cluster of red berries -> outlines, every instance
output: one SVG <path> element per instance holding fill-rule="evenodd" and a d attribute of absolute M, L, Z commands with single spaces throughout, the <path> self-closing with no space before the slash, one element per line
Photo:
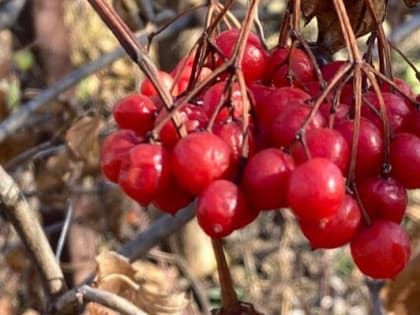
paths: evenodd
<path fill-rule="evenodd" d="M 113 115 L 120 129 L 105 140 L 101 159 L 102 171 L 108 179 L 119 184 L 125 193 L 143 205 L 151 203 L 163 211 L 174 214 L 197 198 L 197 219 L 204 231 L 213 238 L 221 238 L 252 222 L 261 211 L 290 207 L 297 218 L 301 229 L 313 248 L 335 248 L 350 242 L 353 259 L 363 272 L 374 278 L 391 278 L 403 269 L 410 256 L 409 238 L 400 226 L 407 204 L 407 189 L 420 188 L 420 111 L 385 83 L 380 86 L 386 110 L 385 128 L 380 103 L 372 88 L 367 87 L 363 93 L 362 118 L 356 122 L 352 83 L 341 85 L 338 102 L 332 101 L 337 95 L 334 90 L 317 111 L 313 110 L 314 101 L 321 91 L 321 85 L 315 71 L 313 62 L 303 50 L 279 47 L 267 52 L 255 34 L 250 34 L 247 40 L 241 66 L 247 87 L 245 92 L 237 82 L 228 81 L 228 75 L 221 76 L 201 94 L 178 110 L 178 118 L 186 129 L 187 135 L 181 138 L 167 110 L 163 107 L 152 84 L 147 79 L 141 84 L 140 92 L 127 96 L 115 105 Z M 239 30 L 229 30 L 219 34 L 214 40 L 219 51 L 201 67 L 197 81 L 205 79 L 231 55 L 239 34 Z M 184 58 L 171 74 L 160 72 L 159 80 L 175 97 L 181 97 L 189 87 L 194 65 L 193 58 Z M 335 61 L 321 67 L 322 76 L 328 83 L 345 62 Z M 411 89 L 399 79 L 394 82 L 407 94 L 413 96 Z M 354 169 L 355 185 L 349 185 L 347 177 L 350 168 Z M 149 142 L 151 130 L 159 126 L 158 139 Z M 385 130 L 391 135 L 390 148 L 385 147 Z M 244 110 L 244 92 L 251 105 L 249 111 Z M 353 143 L 354 131 L 357 127 L 358 133 L 357 148 Z M 389 162 L 391 169 L 384 172 L 383 161 Z M 242 156 L 246 145 L 247 158 Z M 352 162 L 351 152 L 356 153 Z"/>

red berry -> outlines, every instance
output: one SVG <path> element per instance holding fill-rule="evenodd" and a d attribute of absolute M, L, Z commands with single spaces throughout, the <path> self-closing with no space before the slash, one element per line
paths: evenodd
<path fill-rule="evenodd" d="M 320 221 L 304 220 L 299 221 L 299 225 L 302 232 L 311 244 L 311 247 L 315 249 L 320 248 L 337 248 L 351 241 L 351 240 L 358 230 L 360 225 L 361 213 L 356 201 L 350 196 L 346 195 L 343 202 L 334 216 L 329 219 Z"/>
<path fill-rule="evenodd" d="M 402 132 L 412 133 L 418 137 L 420 137 L 420 110 L 416 109 L 413 109 L 412 111 L 405 116 L 401 129 Z"/>
<path fill-rule="evenodd" d="M 149 97 L 139 94 L 132 94 L 127 96 L 121 100 L 114 106 L 113 113 L 116 122 L 121 129 L 129 129 L 134 130 L 137 134 L 141 136 L 145 136 L 147 132 L 153 128 L 154 120 L 155 120 L 156 106 Z"/>
<path fill-rule="evenodd" d="M 203 129 L 207 126 L 209 119 L 202 107 L 191 104 L 187 104 L 181 108 L 178 112 L 178 117 L 181 123 L 184 123 L 187 133 L 191 133 L 199 131 Z M 169 120 L 162 128 L 159 133 L 159 135 L 163 145 L 168 149 L 172 149 L 179 139 L 178 133 L 176 128 L 172 120 Z M 161 121 L 167 117 L 168 113 L 166 109 L 162 109 L 159 114 L 156 120 L 155 126 L 159 124 Z"/>
<path fill-rule="evenodd" d="M 265 72 L 267 60 L 268 60 L 268 54 L 262 45 L 257 35 L 250 33 L 245 46 L 241 66 L 246 81 L 251 82 L 261 80 Z M 223 54 L 225 58 L 231 57 L 234 48 L 239 36 L 239 29 L 232 29 L 223 32 L 218 35 L 215 40 L 217 46 Z M 219 57 L 219 64 L 221 64 L 221 60 Z"/>
<path fill-rule="evenodd" d="M 394 81 L 394 82 L 397 86 L 399 88 L 405 93 L 409 96 L 413 98 L 415 97 L 415 95 L 413 91 L 409 85 L 406 82 L 399 78 L 395 78 Z M 387 83 L 384 82 L 381 86 L 382 93 L 383 92 L 388 92 L 396 94 L 400 94 L 392 87 Z"/>
<path fill-rule="evenodd" d="M 408 236 L 400 226 L 394 222 L 383 220 L 378 220 L 373 222 L 371 226 L 365 227 L 359 232 L 351 242 L 351 252 L 354 262 L 363 273 L 373 278 L 378 279 L 393 278 L 404 269 L 410 256 L 410 242 Z"/>
<path fill-rule="evenodd" d="M 228 235 L 236 229 L 243 226 L 245 222 L 255 219 L 258 212 L 249 207 L 246 201 L 245 196 L 239 188 L 232 182 L 225 180 L 215 180 L 202 191 L 197 201 L 197 220 L 202 229 L 212 238 L 220 238 Z"/>
<path fill-rule="evenodd" d="M 228 145 L 222 139 L 210 132 L 202 132 L 198 133 L 190 134 L 178 141 L 173 150 L 172 155 L 172 161 L 173 171 L 177 181 L 182 188 L 193 194 L 198 194 L 213 181 L 227 176 L 230 169 L 231 159 L 231 151 Z"/>
<path fill-rule="evenodd" d="M 348 168 L 350 155 L 349 147 L 344 137 L 336 130 L 327 128 L 314 128 L 307 131 L 305 135 L 305 139 L 308 150 L 312 158 L 317 157 L 329 159 L 337 165 L 342 171 L 345 174 Z M 307 157 L 303 146 L 301 142 L 295 142 L 291 149 L 291 153 L 297 165 L 302 163 L 307 160 Z"/>
<path fill-rule="evenodd" d="M 174 80 L 172 76 L 168 73 L 163 71 L 159 71 L 158 74 L 158 79 L 164 89 L 170 91 L 174 82 Z M 145 95 L 148 96 L 153 96 L 158 94 L 155 88 L 149 79 L 146 79 L 141 83 L 140 88 L 140 92 Z M 177 89 L 175 87 L 172 92 L 172 95 L 177 95 L 178 93 Z"/>
<path fill-rule="evenodd" d="M 420 188 L 420 138 L 412 134 L 406 133 L 399 133 L 391 143 L 390 152 L 391 150 L 390 158 L 392 169 L 391 174 L 401 182 L 406 188 L 411 189 Z"/>
<path fill-rule="evenodd" d="M 288 186 L 287 197 L 289 205 L 297 217 L 302 220 L 313 220 L 317 221 L 330 218 L 336 215 L 338 210 L 344 199 L 345 195 L 345 180 L 339 168 L 332 162 L 323 158 L 314 158 L 298 166 L 291 174 Z"/>
<path fill-rule="evenodd" d="M 331 80 L 342 66 L 347 62 L 343 60 L 335 60 L 337 61 L 333 61 L 321 67 L 321 72 L 323 76 L 323 77 L 327 82 Z"/>
<path fill-rule="evenodd" d="M 292 158 L 287 154 L 278 149 L 270 148 L 259 152 L 249 159 L 244 171 L 242 181 L 242 185 L 248 198 L 254 207 L 261 210 L 265 210 L 278 209 L 287 206 L 286 193 L 288 183 L 290 175 L 294 168 L 294 163 Z"/>
<path fill-rule="evenodd" d="M 188 193 L 184 190 L 180 188 L 178 184 L 171 178 L 170 182 L 168 185 L 166 190 L 162 191 L 157 195 L 153 201 L 153 205 L 154 205 L 159 209 L 170 214 L 175 215 L 177 211 L 187 206 L 194 200 L 194 196 Z"/>
<path fill-rule="evenodd" d="M 119 184 L 126 194 L 144 206 L 148 205 L 160 192 L 166 190 L 168 186 L 170 178 L 170 156 L 162 146 L 153 144 L 139 144 L 132 148 L 122 161 L 119 177 Z"/>
<path fill-rule="evenodd" d="M 367 178 L 361 181 L 358 185 L 358 193 L 359 191 L 361 201 L 368 214 L 368 215 L 371 220 L 382 219 L 392 221 L 398 224 L 400 224 L 404 215 L 407 205 L 407 193 L 404 187 L 396 180 L 392 178 L 385 179 L 377 177 L 372 178 Z"/>
<path fill-rule="evenodd" d="M 203 99 L 203 109 L 207 114 L 210 119 L 222 100 L 223 96 L 225 97 L 221 109 L 217 114 L 216 121 L 224 121 L 228 120 L 230 111 L 232 108 L 233 117 L 238 118 L 242 117 L 242 110 L 243 106 L 242 99 L 242 94 L 240 89 L 239 84 L 233 84 L 231 92 L 227 91 L 225 95 L 224 94 L 226 85 L 226 81 L 221 81 L 210 87 L 205 93 Z"/>
<path fill-rule="evenodd" d="M 303 105 L 290 108 L 282 113 L 273 121 L 270 132 L 270 140 L 269 142 L 272 146 L 288 148 L 296 139 L 296 135 L 310 113 L 312 108 L 308 106 Z M 318 110 L 311 120 L 308 126 L 307 130 L 314 128 L 319 128 L 325 126 L 325 120 Z"/>
<path fill-rule="evenodd" d="M 267 66 L 268 80 L 272 81 L 275 86 L 289 86 L 289 81 L 287 77 L 289 65 L 289 60 L 290 48 L 284 48 L 280 47 L 273 50 Z M 291 73 L 293 76 L 292 84 L 301 87 L 306 82 L 313 81 L 315 78 L 315 74 L 313 65 L 311 59 L 307 56 L 305 52 L 298 48 L 294 48 L 291 54 L 290 69 Z"/>
<path fill-rule="evenodd" d="M 360 177 L 365 177 L 372 174 L 379 174 L 380 171 L 384 148 L 382 135 L 379 129 L 370 121 L 362 117 L 360 121 L 360 127 L 357 147 L 356 164 L 356 175 Z M 335 129 L 341 133 L 348 143 L 351 151 L 353 141 L 354 121 L 352 120 L 344 120 L 336 122 Z"/>
<path fill-rule="evenodd" d="M 133 147 L 141 142 L 141 139 L 136 135 L 134 131 L 130 130 L 120 130 L 108 136 L 105 140 L 102 147 L 100 162 L 102 171 L 105 176 L 111 181 L 116 183 L 118 180 L 120 169 L 122 159 L 127 155 L 129 150 Z"/>
<path fill-rule="evenodd" d="M 350 106 L 346 104 L 340 103 L 336 108 L 332 108 L 332 104 L 328 102 L 326 102 L 322 104 L 321 105 L 319 110 L 327 122 L 329 120 L 331 115 L 333 114 L 335 120 L 339 120 L 348 119 L 349 117 L 350 110 Z"/>

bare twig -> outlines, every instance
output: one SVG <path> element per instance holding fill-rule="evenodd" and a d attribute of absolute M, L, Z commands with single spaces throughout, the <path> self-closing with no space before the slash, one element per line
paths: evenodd
<path fill-rule="evenodd" d="M 46 293 L 50 299 L 54 298 L 63 293 L 66 289 L 63 274 L 54 256 L 54 254 L 42 229 L 35 215 L 28 206 L 17 185 L 13 180 L 4 170 L 0 165 L 0 205 L 12 223 L 33 260 L 39 271 Z"/>
<path fill-rule="evenodd" d="M 70 225 L 72 221 L 73 212 L 73 208 L 71 199 L 67 202 L 69 203 L 68 208 L 68 209 L 61 232 L 57 246 L 56 253 L 56 257 L 57 261 L 60 261 L 60 259 L 63 247 L 69 230 Z"/>

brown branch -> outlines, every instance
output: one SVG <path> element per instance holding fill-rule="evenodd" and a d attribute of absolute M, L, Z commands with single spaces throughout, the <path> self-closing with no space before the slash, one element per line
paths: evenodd
<path fill-rule="evenodd" d="M 20 237 L 38 269 L 44 288 L 49 299 L 52 299 L 63 293 L 67 288 L 65 283 L 63 274 L 56 259 L 48 241 L 33 211 L 30 209 L 19 188 L 12 178 L 11 178 L 0 165 L 0 206 L 10 220 Z"/>

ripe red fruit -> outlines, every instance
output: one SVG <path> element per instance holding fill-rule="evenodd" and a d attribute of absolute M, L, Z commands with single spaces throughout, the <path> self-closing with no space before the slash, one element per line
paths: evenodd
<path fill-rule="evenodd" d="M 304 105 L 292 107 L 280 114 L 273 122 L 270 129 L 269 143 L 271 146 L 288 148 L 296 139 L 296 135 L 299 130 L 310 113 L 312 109 L 311 107 Z M 325 120 L 318 110 L 311 120 L 307 128 L 307 130 L 314 128 L 319 128 L 325 126 Z"/>
<path fill-rule="evenodd" d="M 212 238 L 220 238 L 228 235 L 236 229 L 243 226 L 245 222 L 251 221 L 256 218 L 258 212 L 249 207 L 244 195 L 237 185 L 227 180 L 215 180 L 202 191 L 197 201 L 197 220 L 202 229 Z"/>
<path fill-rule="evenodd" d="M 393 132 L 399 131 L 402 124 L 404 118 L 408 115 L 410 111 L 409 107 L 403 98 L 395 94 L 383 92 L 382 95 L 388 118 L 390 129 Z M 366 104 L 369 104 L 375 108 L 378 113 L 380 112 L 380 107 L 379 100 L 375 93 L 371 92 L 367 92 L 365 95 L 365 99 L 367 102 L 362 108 L 362 112 L 363 116 L 367 118 L 371 121 L 382 131 L 384 130 L 382 121 L 378 115 L 373 109 L 369 108 Z"/>
<path fill-rule="evenodd" d="M 101 168 L 104 175 L 111 181 L 116 183 L 118 180 L 120 169 L 121 164 L 121 160 L 127 155 L 129 150 L 133 147 L 141 142 L 141 138 L 136 135 L 134 131 L 130 130 L 120 130 L 108 136 L 105 140 L 102 147 L 100 162 Z"/>
<path fill-rule="evenodd" d="M 412 134 L 406 133 L 399 133 L 391 143 L 390 152 L 390 158 L 392 169 L 391 174 L 396 178 L 408 189 L 413 189 L 420 188 L 420 138 Z"/>
<path fill-rule="evenodd" d="M 347 142 L 343 136 L 336 130 L 328 128 L 316 128 L 307 130 L 305 137 L 307 147 L 311 157 L 317 157 L 329 159 L 337 165 L 342 171 L 344 175 L 348 169 L 350 154 L 350 150 Z M 291 153 L 297 165 L 301 164 L 308 159 L 306 155 L 305 150 L 301 142 L 295 142 L 291 149 Z"/>
<path fill-rule="evenodd" d="M 231 151 L 228 145 L 222 139 L 210 132 L 203 132 L 199 133 L 190 134 L 178 141 L 173 150 L 172 155 L 172 168 L 177 181 L 182 188 L 193 194 L 198 194 L 212 182 L 217 179 L 224 178 L 227 174 L 230 168 L 231 160 Z"/>
<path fill-rule="evenodd" d="M 289 86 L 289 81 L 287 77 L 289 65 L 289 58 L 290 48 L 284 48 L 280 47 L 273 50 L 267 66 L 267 80 L 272 82 L 276 86 L 282 87 L 283 86 Z M 305 52 L 298 48 L 294 48 L 291 54 L 290 70 L 293 75 L 293 84 L 300 88 L 306 82 L 313 81 L 315 78 L 315 74 L 313 65 L 311 59 L 307 56 Z"/>
<path fill-rule="evenodd" d="M 174 82 L 174 81 L 173 77 L 168 73 L 163 71 L 159 71 L 158 74 L 158 79 L 164 89 L 167 89 L 169 92 L 172 87 Z M 158 94 L 155 88 L 149 79 L 146 79 L 141 83 L 140 88 L 140 92 L 144 95 L 151 97 L 150 96 L 158 95 Z M 178 93 L 177 88 L 173 88 L 171 95 L 177 95 Z"/>
<path fill-rule="evenodd" d="M 294 168 L 294 163 L 292 158 L 287 154 L 278 149 L 270 148 L 259 152 L 249 159 L 244 170 L 242 181 L 242 185 L 249 200 L 255 208 L 262 210 L 278 209 L 287 206 L 286 193 L 288 183 L 290 175 Z"/>
<path fill-rule="evenodd" d="M 361 181 L 358 185 L 358 190 L 361 201 L 368 214 L 368 215 L 371 220 L 382 219 L 395 222 L 395 223 L 400 224 L 403 218 L 407 205 L 407 193 L 404 187 L 396 180 L 392 178 L 385 179 L 377 177 L 373 177 L 371 178 L 367 178 Z"/>
<path fill-rule="evenodd" d="M 257 81 L 262 79 L 265 72 L 267 60 L 268 60 L 268 54 L 262 45 L 258 37 L 254 34 L 250 33 L 245 46 L 241 67 L 246 81 L 249 82 Z M 215 40 L 217 46 L 223 54 L 225 58 L 231 57 L 234 48 L 239 36 L 239 29 L 231 29 L 223 32 L 218 35 Z M 222 62 L 221 58 L 219 58 L 218 64 L 219 66 Z"/>
<path fill-rule="evenodd" d="M 399 273 L 403 270 L 410 256 L 410 242 L 408 237 L 404 230 L 397 224 L 393 222 L 384 220 L 378 220 L 373 222 L 371 226 L 365 227 L 359 232 L 351 242 L 351 252 L 354 262 L 363 273 L 373 278 L 378 279 L 394 278 Z"/>
<path fill-rule="evenodd" d="M 399 88 L 409 96 L 414 98 L 415 96 L 414 92 L 413 91 L 409 85 L 406 82 L 399 78 L 395 78 L 394 81 L 394 82 L 397 86 Z M 386 92 L 393 93 L 399 95 L 399 93 L 394 89 L 389 84 L 384 82 L 381 86 L 381 88 L 382 92 Z"/>
<path fill-rule="evenodd" d="M 417 136 L 418 137 L 420 137 L 420 110 L 416 109 L 412 109 L 410 113 L 406 115 L 403 121 L 403 123 L 401 127 L 401 131 L 404 132 L 411 133 Z"/>
<path fill-rule="evenodd" d="M 353 198 L 348 195 L 346 195 L 343 202 L 334 216 L 329 219 L 323 221 L 303 220 L 299 220 L 299 225 L 302 232 L 310 243 L 313 249 L 324 248 L 337 248 L 351 241 L 351 240 L 359 229 L 361 218 L 361 213 L 357 203 Z"/>
<path fill-rule="evenodd" d="M 334 114 L 334 120 L 339 120 L 348 119 L 349 117 L 350 110 L 350 106 L 346 104 L 340 103 L 336 108 L 332 108 L 332 104 L 328 102 L 324 102 L 326 103 L 321 104 L 320 109 L 319 109 L 326 121 L 329 121 L 331 114 Z"/>
<path fill-rule="evenodd" d="M 119 184 L 126 194 L 144 206 L 148 205 L 160 192 L 166 190 L 168 186 L 170 178 L 170 158 L 169 154 L 161 145 L 151 144 L 139 144 L 132 148 L 122 161 L 119 177 Z"/>
<path fill-rule="evenodd" d="M 356 162 L 356 175 L 360 177 L 365 177 L 374 174 L 379 174 L 380 171 L 384 148 L 382 135 L 379 129 L 371 122 L 365 118 L 362 117 L 360 121 L 360 125 L 357 149 Z M 348 143 L 351 151 L 353 141 L 354 121 L 352 120 L 344 120 L 336 122 L 335 129 L 341 133 Z"/>
<path fill-rule="evenodd" d="M 323 77 L 327 82 L 331 80 L 337 72 L 346 62 L 347 61 L 341 60 L 335 60 L 337 61 L 333 61 L 321 67 L 321 72 L 323 76 Z"/>
<path fill-rule="evenodd" d="M 344 199 L 345 195 L 345 180 L 339 168 L 332 162 L 323 158 L 313 158 L 296 167 L 290 176 L 287 193 L 287 199 L 290 207 L 297 217 L 301 220 L 313 220 L 318 221 L 330 218 L 336 215 L 338 210 Z"/>
<path fill-rule="evenodd" d="M 232 108 L 233 118 L 240 118 L 242 115 L 242 110 L 243 106 L 242 99 L 242 94 L 238 83 L 234 83 L 230 95 L 228 91 L 225 95 L 227 98 L 223 102 L 222 108 L 217 114 L 216 121 L 224 121 L 228 120 L 230 111 Z M 203 99 L 203 109 L 207 114 L 210 119 L 222 100 L 225 87 L 226 87 L 226 81 L 222 81 L 215 84 L 208 89 L 205 93 Z"/>
<path fill-rule="evenodd" d="M 178 117 L 182 123 L 184 123 L 187 133 L 191 133 L 199 131 L 203 129 L 207 126 L 209 119 L 207 115 L 204 111 L 202 107 L 191 104 L 187 104 L 178 111 Z M 179 139 L 178 133 L 176 128 L 172 120 L 169 120 L 162 128 L 159 133 L 159 135 L 163 145 L 168 149 L 172 149 Z M 156 119 L 155 126 L 165 119 L 168 114 L 167 109 L 162 109 Z"/>
<path fill-rule="evenodd" d="M 188 193 L 184 190 L 182 190 L 172 177 L 166 189 L 162 191 L 157 195 L 153 201 L 153 205 L 154 205 L 159 209 L 170 214 L 175 215 L 180 209 L 184 208 L 190 204 L 194 200 L 194 196 Z"/>
<path fill-rule="evenodd" d="M 129 129 L 133 130 L 140 136 L 145 136 L 147 132 L 153 128 L 154 120 L 155 120 L 156 106 L 149 97 L 139 94 L 130 94 L 115 104 L 113 111 L 113 115 L 116 122 L 121 129 Z"/>

